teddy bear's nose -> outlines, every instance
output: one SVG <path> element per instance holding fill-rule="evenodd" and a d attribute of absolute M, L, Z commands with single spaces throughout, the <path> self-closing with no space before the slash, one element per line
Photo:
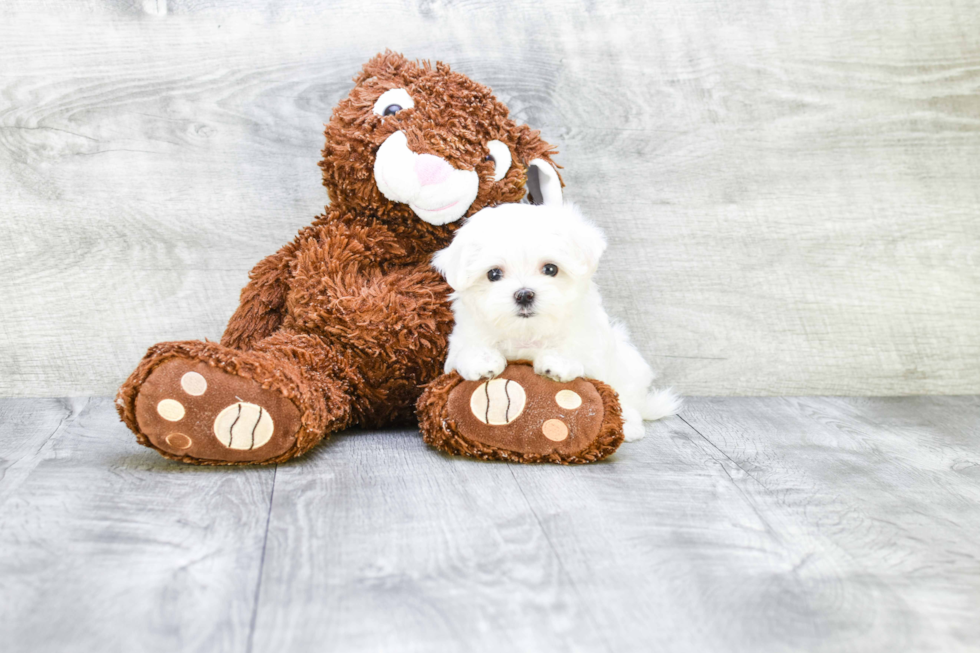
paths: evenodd
<path fill-rule="evenodd" d="M 420 154 L 416 160 L 415 165 L 415 170 L 419 183 L 423 186 L 440 183 L 446 180 L 450 175 L 453 169 L 446 161 L 439 157 L 427 154 Z"/>

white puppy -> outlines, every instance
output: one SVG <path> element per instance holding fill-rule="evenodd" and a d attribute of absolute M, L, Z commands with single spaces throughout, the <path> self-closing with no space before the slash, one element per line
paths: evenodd
<path fill-rule="evenodd" d="M 570 205 L 534 206 L 523 204 L 506 204 L 478 211 L 460 228 L 450 246 L 434 255 L 433 266 L 443 274 L 454 292 L 451 296 L 456 325 L 450 337 L 446 371 L 456 370 L 469 381 L 494 376 L 504 371 L 508 360 L 531 359 L 536 372 L 563 382 L 582 376 L 603 380 L 618 392 L 623 411 L 626 440 L 636 440 L 644 436 L 643 419 L 653 420 L 676 413 L 681 401 L 671 390 L 650 391 L 655 374 L 631 342 L 624 326 L 609 319 L 592 277 L 607 243 L 601 231 Z"/>

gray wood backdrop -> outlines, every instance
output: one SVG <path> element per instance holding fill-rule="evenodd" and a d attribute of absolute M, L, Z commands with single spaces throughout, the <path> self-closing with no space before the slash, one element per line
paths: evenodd
<path fill-rule="evenodd" d="M 323 123 L 362 62 L 386 46 L 418 58 L 438 58 L 492 87 L 513 112 L 559 146 L 571 197 L 611 234 L 611 250 L 599 277 L 611 311 L 627 319 L 641 348 L 679 391 L 700 394 L 882 394 L 980 393 L 980 2 L 960 0 L 854 2 L 843 0 L 510 2 L 495 0 L 393 2 L 268 0 L 4 0 L 0 19 L 0 395 L 110 394 L 156 340 L 219 336 L 251 266 L 307 224 L 326 202 L 316 165 Z"/>

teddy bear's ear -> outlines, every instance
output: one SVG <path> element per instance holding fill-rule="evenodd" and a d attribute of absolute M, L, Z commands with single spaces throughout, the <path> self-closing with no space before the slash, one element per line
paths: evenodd
<path fill-rule="evenodd" d="M 562 183 L 556 170 L 551 164 L 543 159 L 537 158 L 529 162 L 527 173 L 527 180 L 528 200 L 533 204 L 542 204 L 548 206 L 562 206 Z"/>
<path fill-rule="evenodd" d="M 405 56 L 400 53 L 387 49 L 382 53 L 378 54 L 364 64 L 363 68 L 354 78 L 355 84 L 359 84 L 373 77 L 389 77 L 396 76 L 403 72 L 415 67 L 414 63 L 408 60 Z"/>

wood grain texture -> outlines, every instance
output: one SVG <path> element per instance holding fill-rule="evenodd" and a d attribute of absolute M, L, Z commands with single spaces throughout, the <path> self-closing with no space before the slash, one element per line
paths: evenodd
<path fill-rule="evenodd" d="M 141 447 L 119 426 L 109 400 L 0 400 L 0 460 L 14 462 L 0 480 L 0 637 L 5 652 L 71 651 L 496 651 L 861 652 L 975 651 L 980 640 L 980 554 L 980 397 L 915 398 L 733 398 L 691 399 L 683 415 L 648 425 L 648 438 L 625 446 L 604 462 L 576 468 L 498 464 L 448 458 L 426 447 L 415 431 L 346 433 L 278 469 L 202 469 L 172 463 Z"/>
<path fill-rule="evenodd" d="M 796 645 L 803 650 L 973 650 L 980 639 L 980 624 L 963 622 L 960 617 L 975 612 L 980 596 L 980 555 L 974 543 L 979 536 L 977 466 L 980 439 L 980 404 L 974 399 L 848 400 L 821 398 L 747 399 L 730 404 L 714 399 L 692 402 L 681 418 L 694 429 L 759 516 L 761 547 L 786 560 L 779 579 L 757 579 L 761 582 L 783 581 L 787 589 L 773 594 L 771 628 L 786 629 L 789 623 L 822 623 L 848 641 L 846 646 L 814 646 L 801 639 Z M 761 628 L 752 635 L 767 637 Z"/>
<path fill-rule="evenodd" d="M 453 459 L 426 448 L 416 430 L 340 436 L 294 464 L 279 466 L 254 635 L 255 650 L 418 651 L 495 651 L 604 650 L 602 629 L 576 595 L 575 580 L 565 573 L 513 476 L 513 467 Z"/>
<path fill-rule="evenodd" d="M 250 629 L 275 472 L 273 468 L 242 469 L 228 474 L 223 470 L 174 465 L 140 447 L 118 419 L 110 399 L 0 401 L 0 460 L 11 461 L 0 481 L 0 639 L 4 652 L 80 651 L 244 651 Z M 29 439 L 41 446 L 22 447 Z"/>
<path fill-rule="evenodd" d="M 219 336 L 251 266 L 310 221 L 326 201 L 316 166 L 323 122 L 364 59 L 386 47 L 445 61 L 493 88 L 515 113 L 559 146 L 570 197 L 610 234 L 611 248 L 598 277 L 611 312 L 626 319 L 642 349 L 677 389 L 690 394 L 873 394 L 976 393 L 980 387 L 980 1 L 862 3 L 741 0 L 729 3 L 621 2 L 352 2 L 244 0 L 9 0 L 0 14 L 0 395 L 106 394 L 114 390 L 148 346 L 159 340 Z"/>

